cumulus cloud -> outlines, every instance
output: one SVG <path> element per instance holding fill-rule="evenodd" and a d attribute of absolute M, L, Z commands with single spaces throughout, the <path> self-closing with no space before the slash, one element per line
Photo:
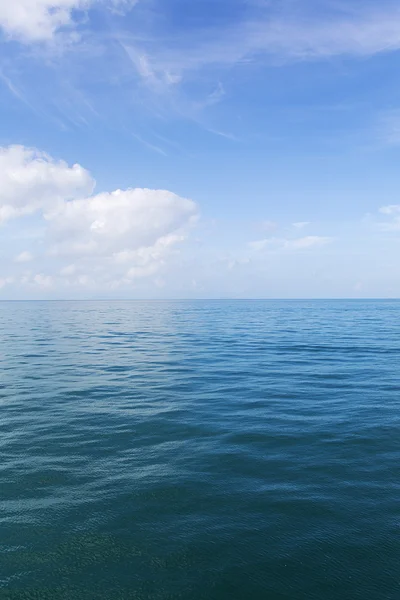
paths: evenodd
<path fill-rule="evenodd" d="M 71 168 L 63 161 L 56 161 L 44 153 L 37 150 L 15 145 L 5 148 L 0 148 L 0 223 L 10 219 L 34 213 L 39 209 L 53 211 L 61 203 L 91 193 L 94 187 L 95 183 L 89 173 L 79 165 L 75 164 Z"/>
<path fill-rule="evenodd" d="M 40 241 L 41 256 L 34 258 L 30 251 L 26 250 L 14 258 L 14 263 L 33 262 L 36 274 L 22 274 L 18 282 L 47 289 L 68 286 L 111 288 L 120 285 L 130 285 L 132 281 L 153 276 L 161 270 L 176 251 L 176 247 L 185 240 L 191 227 L 197 220 L 197 207 L 194 202 L 166 190 L 136 189 L 119 190 L 93 195 L 94 179 L 81 165 L 70 166 L 35 150 L 14 146 L 0 150 L 0 215 L 3 221 L 20 218 L 35 213 L 42 224 L 44 232 Z"/>
<path fill-rule="evenodd" d="M 45 215 L 49 225 L 48 231 L 54 255 L 75 255 L 120 256 L 123 251 L 127 257 L 132 250 L 152 247 L 171 233 L 177 231 L 193 220 L 195 213 L 194 203 L 167 191 L 146 189 L 130 189 L 126 190 L 117 190 L 111 193 L 102 193 L 91 197 L 65 202 L 59 205 L 57 210 Z"/>
<path fill-rule="evenodd" d="M 134 4 L 136 0 L 0 0 L 0 26 L 7 36 L 24 41 L 46 41 L 51 40 L 59 29 L 73 25 L 75 11 L 85 11 L 93 5 L 102 3 L 111 8 L 126 7 Z"/>
<path fill-rule="evenodd" d="M 97 281 L 104 287 L 115 287 L 121 285 L 128 285 L 134 280 L 151 277 L 162 269 L 178 244 L 184 241 L 191 226 L 195 223 L 197 216 L 196 204 L 165 190 L 135 189 L 116 191 L 65 203 L 57 212 L 47 216 L 48 228 L 48 243 L 51 255 L 63 259 L 75 259 L 75 263 L 64 268 L 62 274 L 68 282 L 83 286 Z M 89 279 L 84 278 L 89 271 L 92 275 Z"/>

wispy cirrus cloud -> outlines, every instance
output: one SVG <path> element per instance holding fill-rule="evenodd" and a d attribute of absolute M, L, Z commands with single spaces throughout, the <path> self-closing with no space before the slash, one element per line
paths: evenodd
<path fill-rule="evenodd" d="M 350 3 L 345 9 L 342 3 L 321 2 L 315 14 L 297 7 L 296 11 L 285 9 L 286 2 L 277 10 L 269 3 L 255 5 L 257 10 L 248 12 L 249 16 L 222 28 L 215 27 L 176 31 L 171 36 L 165 30 L 159 35 L 139 41 L 127 32 L 121 34 L 126 48 L 131 52 L 137 52 L 137 47 L 141 47 L 141 55 L 146 67 L 138 64 L 138 73 L 147 78 L 149 73 L 160 72 L 169 73 L 180 81 L 185 75 L 207 68 L 224 68 L 251 63 L 277 63 L 292 61 L 324 59 L 337 56 L 363 57 L 385 52 L 395 51 L 400 48 L 400 9 L 396 3 L 383 1 L 378 6 L 367 3 L 360 7 Z"/>
<path fill-rule="evenodd" d="M 398 51 L 400 47 L 400 8 L 393 0 L 383 0 L 378 4 L 366 0 L 362 3 L 323 0 L 317 3 L 310 0 L 273 3 L 238 0 L 234 5 L 246 5 L 246 9 L 234 18 L 226 19 L 217 24 L 213 22 L 187 27 L 171 27 L 162 16 L 164 4 L 157 0 L 152 3 L 158 18 L 153 22 L 151 17 L 145 21 L 149 27 L 138 31 L 132 22 L 128 28 L 121 22 L 113 34 L 124 49 L 125 59 L 130 65 L 133 77 L 140 89 L 140 95 L 145 87 L 153 98 L 149 101 L 144 97 L 145 108 L 153 106 L 154 113 L 199 122 L 206 130 L 224 133 L 226 128 L 212 122 L 213 114 L 217 114 L 216 106 L 230 100 L 229 87 L 233 69 L 236 82 L 254 69 L 277 68 L 292 63 L 325 61 L 343 57 L 357 59 Z M 123 68 L 123 59 L 116 69 Z M 235 139 L 236 135 L 228 133 L 228 137 Z M 185 11 L 186 5 L 178 4 Z"/>
<path fill-rule="evenodd" d="M 173 27 L 166 17 L 168 11 L 162 1 L 105 0 L 0 0 L 0 28 L 4 33 L 3 40 L 16 39 L 37 47 L 39 42 L 53 41 L 60 33 L 79 31 L 79 37 L 73 45 L 59 53 L 54 53 L 54 44 L 49 46 L 50 56 L 36 50 L 29 55 L 13 47 L 2 68 L 2 82 L 14 97 L 61 128 L 84 127 L 101 115 L 110 124 L 127 129 L 131 124 L 116 124 L 116 115 L 126 116 L 133 106 L 157 119 L 179 118 L 197 123 L 205 130 L 232 139 L 236 137 L 218 123 L 206 118 L 229 97 L 229 86 L 226 81 L 233 67 L 240 69 L 279 65 L 290 62 L 324 60 L 340 56 L 362 57 L 399 50 L 400 46 L 400 8 L 391 0 L 383 0 L 378 6 L 367 0 L 361 4 L 333 2 L 326 0 L 318 3 L 318 11 L 311 0 L 274 3 L 245 0 L 237 0 L 234 5 L 244 8 L 233 17 L 216 23 L 211 19 L 200 25 Z M 132 128 L 138 142 L 160 154 L 166 153 L 141 126 L 142 120 L 138 119 Z M 43 91 L 31 82 L 29 72 L 43 68 L 47 89 Z M 99 97 L 91 91 L 100 87 L 108 89 L 102 100 L 112 97 L 112 102 L 99 104 Z M 190 3 L 179 3 L 179 8 L 188 17 L 192 9 Z M 103 26 L 94 25 L 94 9 Z M 55 106 L 49 105 L 49 98 L 54 98 Z"/>

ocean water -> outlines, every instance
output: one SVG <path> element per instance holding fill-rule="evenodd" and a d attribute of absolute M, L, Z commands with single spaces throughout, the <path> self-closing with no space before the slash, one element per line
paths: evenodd
<path fill-rule="evenodd" d="M 195 302 L 0 302 L 0 600 L 399 600 L 400 591 L 400 301 L 201 301 Z"/>

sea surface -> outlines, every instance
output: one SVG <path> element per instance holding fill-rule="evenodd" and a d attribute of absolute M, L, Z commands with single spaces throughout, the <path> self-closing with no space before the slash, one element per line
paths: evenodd
<path fill-rule="evenodd" d="M 127 302 L 0 302 L 0 600 L 400 600 L 400 301 L 267 301 Z"/>

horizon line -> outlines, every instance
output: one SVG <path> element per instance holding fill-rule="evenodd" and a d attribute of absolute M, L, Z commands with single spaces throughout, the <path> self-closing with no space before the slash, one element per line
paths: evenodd
<path fill-rule="evenodd" d="M 293 297 L 287 298 L 277 297 L 235 298 L 228 297 L 216 298 L 36 298 L 14 299 L 0 298 L 0 303 L 3 302 L 199 302 L 203 301 L 216 302 L 229 301 L 233 302 L 268 301 L 399 301 L 400 297 L 321 297 Z"/>

